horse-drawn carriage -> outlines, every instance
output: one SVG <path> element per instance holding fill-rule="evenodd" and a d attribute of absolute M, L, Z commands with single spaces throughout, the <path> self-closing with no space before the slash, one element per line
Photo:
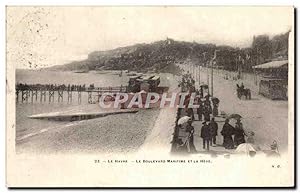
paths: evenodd
<path fill-rule="evenodd" d="M 243 96 L 245 96 L 245 99 L 251 100 L 251 90 L 247 88 L 243 88 L 245 87 L 242 85 L 240 87 L 238 83 L 237 86 L 237 96 L 240 100 L 242 97 Z"/>

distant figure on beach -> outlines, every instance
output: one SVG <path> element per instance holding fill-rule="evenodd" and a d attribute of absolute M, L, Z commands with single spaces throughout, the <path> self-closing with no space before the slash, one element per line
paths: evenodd
<path fill-rule="evenodd" d="M 226 119 L 221 132 L 221 135 L 223 135 L 223 145 L 225 148 L 226 149 L 232 149 L 234 148 L 234 144 L 233 141 L 232 136 L 234 133 L 234 128 L 233 126 L 229 124 L 229 119 Z"/>
<path fill-rule="evenodd" d="M 201 129 L 201 137 L 203 140 L 203 149 L 209 150 L 209 143 L 211 139 L 211 135 L 209 125 L 208 127 L 206 120 L 205 122 L 204 120 L 203 125 Z"/>
<path fill-rule="evenodd" d="M 245 139 L 246 134 L 245 133 L 243 128 L 243 124 L 242 124 L 240 119 L 237 119 L 236 126 L 235 124 L 234 139 L 234 144 L 235 146 L 239 146 L 241 144 L 246 142 Z"/>

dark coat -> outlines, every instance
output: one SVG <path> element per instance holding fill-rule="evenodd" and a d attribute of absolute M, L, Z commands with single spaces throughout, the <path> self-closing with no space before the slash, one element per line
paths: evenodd
<path fill-rule="evenodd" d="M 232 136 L 234 133 L 234 127 L 229 124 L 230 123 L 225 123 L 223 126 L 221 133 L 223 136 L 224 137 L 223 142 L 223 146 L 227 149 L 232 149 L 234 148 L 234 144 L 233 141 Z"/>
<path fill-rule="evenodd" d="M 211 101 L 205 101 L 203 107 L 203 111 L 206 113 L 211 114 L 212 112 L 212 108 L 210 102 Z"/>
<path fill-rule="evenodd" d="M 232 136 L 234 134 L 234 130 L 235 130 L 233 126 L 228 123 L 225 123 L 223 126 L 221 133 L 223 136 Z"/>
<path fill-rule="evenodd" d="M 245 132 L 244 132 L 242 123 L 237 123 L 235 127 L 234 136 L 234 142 L 236 146 L 241 145 L 239 144 L 245 143 Z"/>
<path fill-rule="evenodd" d="M 211 139 L 210 127 L 207 125 L 203 125 L 201 129 L 201 138 L 206 139 Z"/>
<path fill-rule="evenodd" d="M 200 98 L 198 102 L 199 107 L 197 108 L 197 112 L 198 114 L 202 114 L 203 112 L 203 103 Z"/>
<path fill-rule="evenodd" d="M 211 135 L 213 137 L 218 135 L 218 132 L 217 134 L 218 130 L 218 125 L 215 121 L 211 121 L 209 124 Z"/>
<path fill-rule="evenodd" d="M 191 125 L 187 125 L 186 128 L 186 132 L 188 132 L 192 134 L 194 133 L 194 127 Z"/>
<path fill-rule="evenodd" d="M 194 127 L 191 125 L 187 125 L 186 129 L 186 133 L 187 132 L 189 133 L 188 138 L 186 142 L 187 142 L 187 146 L 188 152 L 192 153 L 196 152 L 196 149 L 194 143 Z"/>

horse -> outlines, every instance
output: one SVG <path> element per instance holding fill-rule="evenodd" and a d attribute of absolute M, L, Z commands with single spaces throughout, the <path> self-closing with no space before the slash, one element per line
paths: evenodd
<path fill-rule="evenodd" d="M 240 100 L 242 96 L 245 96 L 245 98 L 251 100 L 251 93 L 250 89 L 246 89 L 242 87 L 237 84 L 237 96 Z"/>

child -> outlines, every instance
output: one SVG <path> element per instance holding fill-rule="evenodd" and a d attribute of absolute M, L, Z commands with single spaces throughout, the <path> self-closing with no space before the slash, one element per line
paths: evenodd
<path fill-rule="evenodd" d="M 253 131 L 249 131 L 251 132 L 248 132 L 247 139 L 247 143 L 255 144 L 254 143 L 254 137 L 255 133 Z"/>

